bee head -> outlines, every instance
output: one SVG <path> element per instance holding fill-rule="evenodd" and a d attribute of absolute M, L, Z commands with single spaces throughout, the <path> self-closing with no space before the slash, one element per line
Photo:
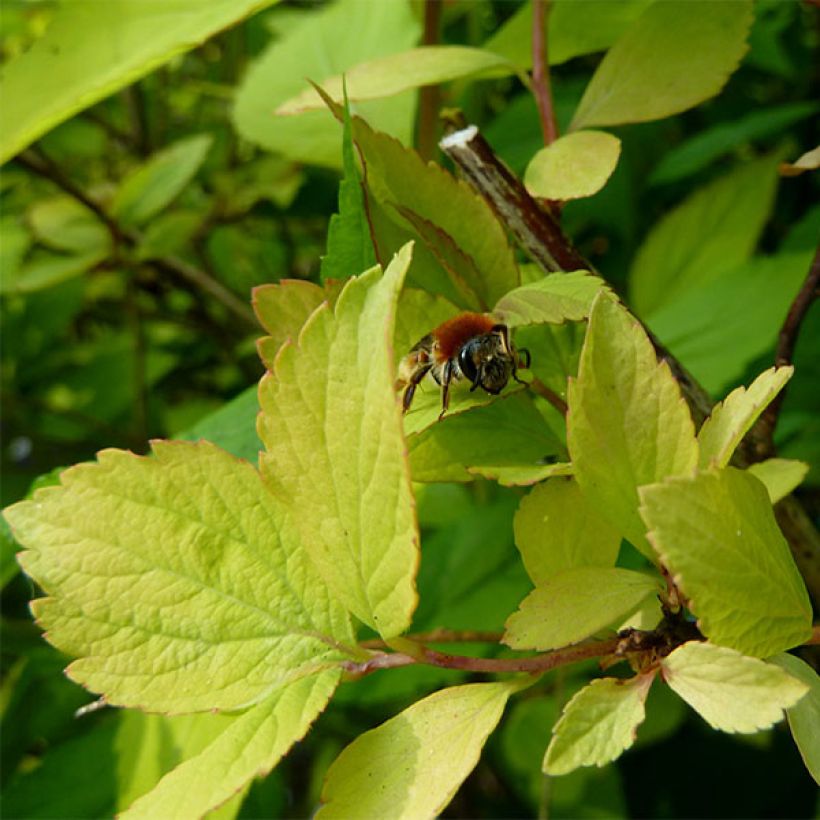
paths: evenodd
<path fill-rule="evenodd" d="M 507 384 L 513 372 L 514 366 L 514 354 L 510 347 L 507 327 L 499 324 L 491 332 L 474 337 L 463 346 L 458 355 L 458 365 L 464 377 L 471 381 L 474 389 L 479 386 L 491 394 L 498 394 Z"/>

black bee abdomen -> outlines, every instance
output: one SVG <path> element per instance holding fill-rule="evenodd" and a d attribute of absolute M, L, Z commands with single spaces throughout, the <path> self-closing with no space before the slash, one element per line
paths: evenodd
<path fill-rule="evenodd" d="M 474 353 L 477 352 L 478 344 L 478 339 L 473 339 L 463 346 L 459 352 L 458 357 L 458 365 L 464 377 L 475 385 L 478 373 L 474 359 Z"/>

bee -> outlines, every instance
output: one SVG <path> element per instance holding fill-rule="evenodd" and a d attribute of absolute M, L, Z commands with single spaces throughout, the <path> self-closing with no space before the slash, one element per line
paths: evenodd
<path fill-rule="evenodd" d="M 450 384 L 465 378 L 471 382 L 471 392 L 480 387 L 489 394 L 496 395 L 506 386 L 510 378 L 521 384 L 526 384 L 517 376 L 517 368 L 530 366 L 530 353 L 525 349 L 517 350 L 512 342 L 508 327 L 487 314 L 464 312 L 442 323 L 417 343 L 399 365 L 397 389 L 403 389 L 402 405 L 404 414 L 408 412 L 418 385 L 429 372 L 441 387 L 442 405 L 441 418 L 448 409 Z"/>

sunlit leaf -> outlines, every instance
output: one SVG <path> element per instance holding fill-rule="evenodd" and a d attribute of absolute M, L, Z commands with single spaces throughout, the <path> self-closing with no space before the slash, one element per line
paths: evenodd
<path fill-rule="evenodd" d="M 335 664 L 345 656 L 339 645 L 353 641 L 346 615 L 331 599 L 303 553 L 282 507 L 269 495 L 255 468 L 208 443 L 156 442 L 152 459 L 110 449 L 99 454 L 98 463 L 77 466 L 62 473 L 62 486 L 40 490 L 33 500 L 12 506 L 5 513 L 25 551 L 20 563 L 48 594 L 32 606 L 51 643 L 76 659 L 67 670 L 71 677 L 114 704 L 140 707 L 171 713 L 244 707 L 261 700 L 280 685 Z"/>
<path fill-rule="evenodd" d="M 396 255 L 383 276 L 377 268 L 348 281 L 333 310 L 326 306 L 315 311 L 294 342 L 284 345 L 276 358 L 274 371 L 263 377 L 260 387 L 259 433 L 268 451 L 261 458 L 261 471 L 272 492 L 286 502 L 301 533 L 302 542 L 322 576 L 352 613 L 388 638 L 406 629 L 416 603 L 414 579 L 418 558 L 416 525 L 398 401 L 394 388 L 394 357 L 391 345 L 397 298 L 412 255 L 409 244 Z"/>
<path fill-rule="evenodd" d="M 322 805 L 317 815 L 318 820 L 389 817 L 396 819 L 437 816 L 448 803 L 477 762 L 484 743 L 499 721 L 508 697 L 523 685 L 520 679 L 501 683 L 480 683 L 444 689 L 418 702 L 377 728 L 363 734 L 345 749 L 329 769 L 322 795 Z"/>
<path fill-rule="evenodd" d="M 417 87 L 439 84 L 463 77 L 501 77 L 515 72 L 514 67 L 504 58 L 485 50 L 461 46 L 442 45 L 438 46 L 422 46 L 381 57 L 361 63 L 334 77 L 313 77 L 338 104 L 343 100 L 342 82 L 346 82 L 348 98 L 353 102 L 390 96 Z M 325 104 L 314 89 L 309 89 L 282 103 L 274 113 L 281 116 L 323 109 Z"/>
<path fill-rule="evenodd" d="M 793 737 L 808 771 L 820 786 L 820 680 L 815 670 L 802 660 L 790 654 L 780 654 L 769 660 L 784 669 L 789 675 L 809 686 L 809 693 L 785 711 Z"/>
<path fill-rule="evenodd" d="M 555 478 L 541 484 L 522 500 L 514 520 L 515 541 L 531 579 L 537 586 L 564 570 L 584 566 L 610 567 L 614 565 L 620 546 L 620 533 L 600 515 L 581 493 L 576 482 L 570 479 Z"/>
<path fill-rule="evenodd" d="M 515 649 L 530 649 L 547 650 L 578 642 L 609 626 L 620 622 L 646 599 L 658 593 L 661 588 L 660 578 L 629 570 L 608 566 L 576 566 L 553 575 L 541 583 L 522 602 L 518 611 L 507 620 L 504 642 Z"/>
<path fill-rule="evenodd" d="M 767 728 L 783 718 L 783 710 L 792 706 L 809 691 L 809 687 L 777 666 L 751 657 L 747 657 L 731 649 L 702 642 L 692 641 L 680 646 L 661 662 L 662 674 L 669 686 L 707 721 L 713 728 L 728 732 L 752 733 Z"/>
<path fill-rule="evenodd" d="M 532 465 L 474 465 L 466 468 L 470 474 L 496 481 L 502 486 L 513 487 L 528 487 L 555 476 L 572 476 L 573 468 L 570 463 L 562 462 Z"/>
<path fill-rule="evenodd" d="M 544 759 L 544 772 L 553 775 L 566 774 L 582 766 L 602 766 L 615 759 L 634 743 L 637 727 L 643 722 L 645 715 L 645 701 L 654 676 L 650 674 L 626 680 L 607 678 L 594 680 L 570 700 L 555 727 L 553 736 Z"/>
<path fill-rule="evenodd" d="M 4 66 L 0 89 L 4 104 L 0 142 L 0 162 L 4 162 L 60 122 L 145 75 L 177 55 L 196 47 L 214 33 L 275 2 L 271 0 L 169 0 L 162 3 L 147 3 L 142 0 L 123 0 L 101 3 L 96 0 L 73 0 L 58 5 L 46 32 L 27 50 Z"/>
<path fill-rule="evenodd" d="M 753 475 L 763 483 L 769 495 L 770 503 L 775 504 L 799 486 L 809 472 L 810 466 L 807 462 L 790 459 L 772 458 L 751 465 L 747 471 Z"/>
<path fill-rule="evenodd" d="M 792 163 L 787 162 L 781 163 L 778 169 L 780 174 L 787 177 L 797 176 L 803 173 L 820 168 L 820 145 L 818 147 L 808 151 L 803 154 L 796 160 Z"/>
<path fill-rule="evenodd" d="M 620 155 L 621 143 L 618 138 L 605 132 L 589 130 L 571 133 L 561 137 L 536 153 L 527 167 L 524 178 L 525 185 L 533 196 L 553 200 L 569 200 L 591 196 L 601 190 L 615 169 Z"/>
<path fill-rule="evenodd" d="M 650 540 L 696 614 L 702 632 L 711 642 L 757 657 L 765 657 L 792 647 L 807 639 L 811 630 L 811 607 L 804 583 L 795 565 L 788 546 L 775 520 L 766 490 L 754 476 L 732 467 L 717 471 L 703 472 L 692 478 L 671 478 L 662 483 L 640 488 L 641 513 L 647 524 Z"/>
<path fill-rule="evenodd" d="M 669 116 L 692 107 L 719 93 L 747 49 L 746 39 L 753 19 L 753 7 L 750 0 L 714 0 L 707 4 L 696 4 L 682 0 L 666 0 L 650 5 L 646 10 L 607 53 L 590 82 L 575 114 L 572 125 L 573 130 L 599 125 L 613 125 L 632 122 L 644 122 Z M 696 48 L 697 60 L 691 59 Z"/>
<path fill-rule="evenodd" d="M 295 681 L 279 689 L 265 700 L 239 715 L 223 716 L 224 728 L 201 752 L 187 759 L 165 776 L 153 790 L 135 802 L 121 817 L 132 820 L 162 817 L 187 818 L 201 817 L 207 812 L 222 803 L 253 778 L 271 770 L 294 743 L 304 735 L 331 697 L 339 678 L 339 671 L 328 670 L 317 675 Z"/>
<path fill-rule="evenodd" d="M 593 299 L 600 289 L 607 287 L 601 278 L 583 271 L 550 274 L 535 282 L 523 285 L 505 294 L 497 303 L 493 311 L 502 321 L 511 327 L 545 323 L 559 324 L 565 321 L 579 321 L 588 317 Z"/>
<path fill-rule="evenodd" d="M 670 476 L 691 474 L 697 465 L 698 449 L 691 416 L 666 362 L 658 362 L 654 349 L 640 325 L 608 294 L 600 293 L 594 303 L 576 380 L 569 383 L 567 438 L 577 481 L 588 501 L 651 560 L 658 560 L 645 538 L 645 526 L 638 512 L 638 487 Z"/>
<path fill-rule="evenodd" d="M 698 434 L 698 441 L 700 448 L 700 466 L 704 468 L 710 466 L 722 467 L 727 465 L 735 449 L 762 412 L 780 391 L 791 377 L 794 371 L 792 366 L 777 368 L 771 368 L 759 375 L 748 389 L 742 386 L 737 388 L 713 408 L 711 415 L 702 426 Z"/>

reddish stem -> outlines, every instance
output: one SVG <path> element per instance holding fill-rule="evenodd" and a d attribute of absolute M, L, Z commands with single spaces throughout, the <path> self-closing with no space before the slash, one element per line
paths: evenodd
<path fill-rule="evenodd" d="M 552 98 L 548 56 L 548 32 L 549 0 L 533 0 L 532 50 L 533 62 L 533 69 L 532 80 L 534 94 L 539 113 L 545 145 L 549 145 L 558 138 L 558 130 Z"/>

